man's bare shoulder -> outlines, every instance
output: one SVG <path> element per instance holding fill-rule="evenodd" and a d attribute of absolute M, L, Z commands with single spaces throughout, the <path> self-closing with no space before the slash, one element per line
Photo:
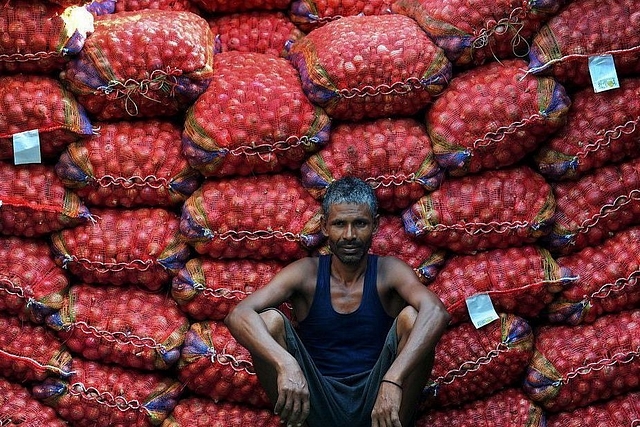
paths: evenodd
<path fill-rule="evenodd" d="M 310 280 L 314 283 L 318 268 L 318 257 L 305 257 L 292 262 L 283 268 L 275 278 L 280 281 L 286 282 L 288 286 L 292 287 L 299 291 L 303 290 L 307 288 Z"/>

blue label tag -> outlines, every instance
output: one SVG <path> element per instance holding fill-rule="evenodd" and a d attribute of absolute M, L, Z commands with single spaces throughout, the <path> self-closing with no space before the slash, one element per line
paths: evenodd
<path fill-rule="evenodd" d="M 26 164 L 41 163 L 41 157 L 39 133 L 37 129 L 14 134 L 13 137 L 14 163 L 15 165 Z"/>
<path fill-rule="evenodd" d="M 605 55 L 600 55 L 589 57 L 588 62 L 590 74 L 595 93 L 618 88 L 620 87 L 613 56 L 609 54 Z"/>
<path fill-rule="evenodd" d="M 495 320 L 500 319 L 494 308 L 493 304 L 489 295 L 485 293 L 480 294 L 476 294 L 466 299 L 466 303 L 471 320 L 475 327 L 478 329 L 490 323 Z"/>

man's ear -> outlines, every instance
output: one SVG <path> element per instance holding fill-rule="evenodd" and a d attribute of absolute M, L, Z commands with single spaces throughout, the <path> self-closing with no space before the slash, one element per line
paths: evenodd
<path fill-rule="evenodd" d="M 376 215 L 373 220 L 373 232 L 374 234 L 378 231 L 379 227 L 380 215 Z"/>
<path fill-rule="evenodd" d="M 328 234 L 326 221 L 326 217 L 323 213 L 320 218 L 320 221 L 321 231 L 324 237 L 328 237 Z"/>

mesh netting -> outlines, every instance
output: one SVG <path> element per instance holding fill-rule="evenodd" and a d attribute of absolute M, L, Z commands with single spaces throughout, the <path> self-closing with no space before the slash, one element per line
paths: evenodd
<path fill-rule="evenodd" d="M 216 258 L 239 258 L 292 260 L 308 255 L 308 251 L 318 246 L 323 239 L 320 226 L 321 206 L 304 188 L 294 174 L 280 173 L 280 174 L 212 180 L 207 180 L 185 203 L 183 207 L 180 230 L 197 252 Z"/>
<path fill-rule="evenodd" d="M 131 210 L 119 209 L 96 209 L 94 222 L 56 233 L 51 236 L 53 257 L 57 264 L 66 268 L 75 276 L 87 283 L 120 285 L 133 284 L 154 291 L 169 283 L 171 279 L 185 264 L 190 254 L 189 248 L 179 232 L 179 219 L 176 214 L 160 208 L 140 208 Z"/>
<path fill-rule="evenodd" d="M 187 388 L 200 395 L 209 397 L 216 401 L 224 401 L 244 404 L 260 408 L 270 408 L 270 402 L 255 373 L 252 360 L 249 352 L 235 340 L 223 322 L 209 321 L 193 323 L 187 334 L 178 366 L 178 377 Z"/>
<path fill-rule="evenodd" d="M 89 37 L 80 53 L 66 64 L 60 75 L 61 80 L 76 96 L 79 102 L 98 120 L 113 120 L 121 118 L 171 116 L 186 110 L 206 88 L 213 75 L 213 34 L 205 19 L 191 12 L 156 10 L 144 10 L 102 15 L 95 19 L 95 32 Z"/>
<path fill-rule="evenodd" d="M 432 247 L 412 238 L 404 229 L 401 218 L 393 215 L 386 215 L 384 214 L 379 217 L 379 226 L 377 231 L 373 236 L 370 252 L 382 256 L 394 256 L 406 262 L 414 271 L 422 283 L 427 284 L 435 278 L 446 259 L 446 251 L 438 248 Z M 318 252 L 322 254 L 327 254 L 331 253 L 329 246 L 325 244 Z"/>
<path fill-rule="evenodd" d="M 452 179 L 446 179 L 438 189 L 424 196 L 403 212 L 402 216 L 407 232 L 428 244 L 449 249 L 457 253 L 471 253 L 482 250 L 515 246 L 532 243 L 549 232 L 556 204 L 551 187 L 540 174 L 535 173 L 530 167 L 521 166 L 499 170 L 491 170 Z"/>
<path fill-rule="evenodd" d="M 569 411 L 621 395 L 638 388 L 640 381 L 640 336 L 637 325 L 640 320 L 640 310 L 632 310 L 619 313 L 600 316 L 594 323 L 574 326 L 543 326 L 536 331 L 535 353 L 526 373 L 526 377 L 522 386 L 525 393 L 547 411 L 551 413 Z"/>
<path fill-rule="evenodd" d="M 0 312 L 0 368 L 3 377 L 18 383 L 41 381 L 50 376 L 59 377 L 65 377 L 70 374 L 71 356 L 60 340 L 46 327 L 22 321 L 16 317 Z"/>
<path fill-rule="evenodd" d="M 596 93 L 591 88 L 581 89 L 572 95 L 572 105 L 567 116 L 567 124 L 541 145 L 541 149 L 535 155 L 534 161 L 543 175 L 553 180 L 577 179 L 586 173 L 613 162 L 617 162 L 629 157 L 637 157 L 640 137 L 640 79 L 628 78 L 620 81 L 621 89 Z"/>
<path fill-rule="evenodd" d="M 58 80 L 47 76 L 29 75 L 0 76 L 0 159 L 14 159 L 13 136 L 21 132 L 38 130 L 40 153 L 43 159 L 47 160 L 56 158 L 70 142 L 77 141 L 94 133 L 94 129 L 84 110 L 79 104 L 71 92 L 65 89 Z"/>
<path fill-rule="evenodd" d="M 115 3 L 115 8 L 114 12 L 137 11 L 148 10 L 146 9 L 159 10 L 188 11 L 194 13 L 199 13 L 198 8 L 193 5 L 191 0 L 118 0 L 113 2 Z"/>
<path fill-rule="evenodd" d="M 204 12 L 215 13 L 219 12 L 224 13 L 231 13 L 258 10 L 286 10 L 291 0 L 191 0 L 192 3 Z"/>
<path fill-rule="evenodd" d="M 34 2 L 30 0 L 10 0 L 4 2 L 0 8 L 0 26 L 2 33 L 0 40 L 0 73 L 4 74 L 21 72 L 39 74 L 45 74 L 61 70 L 66 62 L 83 48 L 88 33 L 92 31 L 92 15 L 82 8 L 73 8 L 65 12 L 61 6 L 46 2 Z"/>
<path fill-rule="evenodd" d="M 526 62 L 522 60 L 506 60 L 499 63 L 493 62 L 459 74 L 453 78 L 447 89 L 427 111 L 425 120 L 437 162 L 453 176 L 457 176 L 510 166 L 523 158 L 564 125 L 571 102 L 564 88 L 551 77 L 537 77 L 525 74 Z"/>
<path fill-rule="evenodd" d="M 9 313 L 23 319 L 38 323 L 43 323 L 45 317 L 60 308 L 69 283 L 68 279 L 64 271 L 56 265 L 51 257 L 49 243 L 43 239 L 28 239 L 16 237 L 0 237 L 0 311 Z"/>
<path fill-rule="evenodd" d="M 505 387 L 515 385 L 521 378 L 533 356 L 534 336 L 531 327 L 523 318 L 509 314 L 500 314 L 500 319 L 477 330 L 469 321 L 447 329 L 436 347 L 435 360 L 431 375 L 423 392 L 425 407 L 437 407 L 454 406 L 485 397 Z"/>
<path fill-rule="evenodd" d="M 445 52 L 450 61 L 459 67 L 468 67 L 481 64 L 491 60 L 527 56 L 531 38 L 545 21 L 555 14 L 564 3 L 564 0 L 555 0 L 528 2 L 517 0 L 500 0 L 489 2 L 481 0 L 452 0 L 444 4 L 439 0 L 400 0 L 393 4 L 392 11 L 412 17 Z"/>
<path fill-rule="evenodd" d="M 479 399 L 457 408 L 434 409 L 419 417 L 415 427 L 449 427 L 454 426 L 461 427 L 465 426 L 474 427 L 510 426 L 531 427 L 546 427 L 546 418 L 543 410 L 524 395 L 519 388 L 507 388 L 490 396 Z"/>
<path fill-rule="evenodd" d="M 99 130 L 96 136 L 84 141 L 70 144 L 60 157 L 56 167 L 56 172 L 66 186 L 72 189 L 89 205 L 110 207 L 163 206 L 172 206 L 180 204 L 200 186 L 200 175 L 190 167 L 186 159 L 182 154 L 181 143 L 182 128 L 172 122 L 151 119 L 140 121 L 121 121 L 113 123 L 97 123 Z"/>
<path fill-rule="evenodd" d="M 398 212 L 416 201 L 427 192 L 435 190 L 442 182 L 444 174 L 434 158 L 431 142 L 423 125 L 413 119 L 401 118 L 399 119 L 383 119 L 354 123 L 342 123 L 332 129 L 328 145 L 309 158 L 301 167 L 302 183 L 314 197 L 321 200 L 328 185 L 335 180 L 348 175 L 360 178 L 369 183 L 375 190 L 380 208 L 390 212 Z"/>
<path fill-rule="evenodd" d="M 182 310 L 195 320 L 213 320 L 222 321 L 237 304 L 249 295 L 267 284 L 284 265 L 281 261 L 267 260 L 262 261 L 237 259 L 225 260 L 212 259 L 208 257 L 198 257 L 188 261 L 173 280 L 171 294 Z"/>
<path fill-rule="evenodd" d="M 164 422 L 163 427 L 181 427 L 185 426 L 196 427 L 209 427 L 213 426 L 236 427 L 244 427 L 248 426 L 259 427 L 275 427 L 280 426 L 280 418 L 273 414 L 271 410 L 234 403 L 226 402 L 215 402 L 211 399 L 198 397 L 188 397 L 183 399 L 177 404 L 172 413 Z"/>
<path fill-rule="evenodd" d="M 529 68 L 531 72 L 544 72 L 551 73 L 562 83 L 576 87 L 586 86 L 591 84 L 587 58 L 596 55 L 613 54 L 617 73 L 622 76 L 637 74 L 640 70 L 640 16 L 638 12 L 638 0 L 584 0 L 575 2 L 571 2 L 549 20 L 532 39 L 529 55 Z"/>
<path fill-rule="evenodd" d="M 348 120 L 396 116 L 411 116 L 427 105 L 433 98 L 444 90 L 451 76 L 452 69 L 442 50 L 436 46 L 411 18 L 400 15 L 371 15 L 367 16 L 349 16 L 328 23 L 312 31 L 292 45 L 289 58 L 299 71 L 304 91 L 312 102 L 325 108 L 326 112 L 333 118 Z"/>
<path fill-rule="evenodd" d="M 209 17 L 208 22 L 216 38 L 216 52 L 234 51 L 264 53 L 282 57 L 286 57 L 290 45 L 305 35 L 295 25 L 283 11 L 250 11 L 250 12 L 216 15 Z"/>
<path fill-rule="evenodd" d="M 159 369 L 167 369 L 177 362 L 180 354 L 180 349 L 189 326 L 189 322 L 173 300 L 164 295 L 150 293 L 136 288 L 98 287 L 87 285 L 76 285 L 71 287 L 60 311 L 47 317 L 46 322 L 48 326 L 55 330 L 71 351 L 89 360 L 96 360 L 106 363 L 114 363 L 121 366 L 148 370 Z"/>
<path fill-rule="evenodd" d="M 0 422 L 6 426 L 12 426 L 14 425 L 27 426 L 65 427 L 69 425 L 57 416 L 55 410 L 41 403 L 32 396 L 29 390 L 22 385 L 16 383 L 10 382 L 4 378 L 0 377 Z"/>
<path fill-rule="evenodd" d="M 76 194 L 65 188 L 60 180 L 56 175 L 53 167 L 38 164 L 15 166 L 10 163 L 0 161 L 0 234 L 29 237 L 45 236 L 50 233 L 87 222 L 90 217 L 90 213 L 82 201 Z"/>
<path fill-rule="evenodd" d="M 580 250 L 586 247 L 597 245 L 613 233 L 640 222 L 640 158 L 634 158 L 621 163 L 601 167 L 585 175 L 576 181 L 559 182 L 553 185 L 553 191 L 556 201 L 556 208 L 551 232 L 543 238 L 544 242 L 554 253 L 566 255 Z"/>
<path fill-rule="evenodd" d="M 489 250 L 470 255 L 456 255 L 448 258 L 438 274 L 429 285 L 429 289 L 436 293 L 444 303 L 452 317 L 451 324 L 469 319 L 465 300 L 475 294 L 484 293 L 489 295 L 496 309 L 501 312 L 512 313 L 528 318 L 536 317 L 546 305 L 552 301 L 554 295 L 573 279 L 570 272 L 559 266 L 547 249 L 532 245 Z"/>
<path fill-rule="evenodd" d="M 547 417 L 547 427 L 582 427 L 587 426 L 610 427 L 618 427 L 623 426 L 636 427 L 640 426 L 640 392 L 630 392 L 622 396 L 611 399 L 605 402 L 590 405 L 590 406 L 556 414 L 549 414 Z"/>
<path fill-rule="evenodd" d="M 591 323 L 605 313 L 614 313 L 638 307 L 640 303 L 640 287 L 637 280 L 640 275 L 640 227 L 635 226 L 617 232 L 601 244 L 585 248 L 575 253 L 557 258 L 558 264 L 571 271 L 576 278 L 544 309 L 551 322 L 565 322 L 569 324 Z"/>
<path fill-rule="evenodd" d="M 391 13 L 391 7 L 394 1 L 389 0 L 352 1 L 346 0 L 293 0 L 290 6 L 290 16 L 292 21 L 300 28 L 307 33 L 314 29 L 326 23 L 346 16 L 367 15 L 381 15 Z"/>
<path fill-rule="evenodd" d="M 192 166 L 207 176 L 227 176 L 277 172 L 285 168 L 297 170 L 309 152 L 315 152 L 328 141 L 331 121 L 322 109 L 313 105 L 305 96 L 297 72 L 286 59 L 266 54 L 247 52 L 230 51 L 216 55 L 214 66 L 215 79 L 187 112 L 183 134 L 184 152 Z"/>
<path fill-rule="evenodd" d="M 73 358 L 72 375 L 66 380 L 50 378 L 34 385 L 32 392 L 37 399 L 54 408 L 60 417 L 72 423 L 77 427 L 107 427 L 117 425 L 132 427 L 146 427 L 160 425 L 176 405 L 183 391 L 183 387 L 180 382 L 172 379 L 159 372 L 147 372 L 89 361 L 79 358 Z"/>

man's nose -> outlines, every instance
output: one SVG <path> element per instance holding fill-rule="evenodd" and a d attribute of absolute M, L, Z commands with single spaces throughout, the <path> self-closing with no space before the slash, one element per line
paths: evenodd
<path fill-rule="evenodd" d="M 355 228 L 351 225 L 350 224 L 346 226 L 344 234 L 344 238 L 347 240 L 352 240 L 356 238 Z"/>

